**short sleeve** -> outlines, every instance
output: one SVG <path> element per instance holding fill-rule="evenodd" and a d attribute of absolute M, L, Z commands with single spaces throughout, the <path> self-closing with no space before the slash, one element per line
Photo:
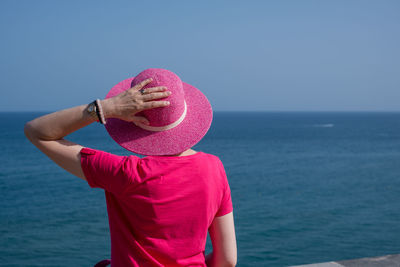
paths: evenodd
<path fill-rule="evenodd" d="M 233 207 L 232 203 L 231 192 L 226 173 L 223 166 L 221 161 L 220 165 L 221 170 L 220 172 L 222 176 L 223 186 L 223 193 L 222 198 L 219 209 L 218 210 L 215 216 L 217 217 L 225 215 L 233 211 Z"/>
<path fill-rule="evenodd" d="M 81 158 L 81 166 L 89 186 L 93 188 L 101 188 L 114 194 L 122 194 L 126 187 L 131 184 L 137 175 L 136 166 L 138 163 L 139 157 L 131 156 L 129 157 L 116 155 L 102 151 L 88 148 L 82 148 L 80 152 Z"/>

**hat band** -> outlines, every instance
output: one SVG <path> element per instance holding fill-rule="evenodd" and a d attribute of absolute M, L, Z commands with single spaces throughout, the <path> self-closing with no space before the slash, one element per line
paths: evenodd
<path fill-rule="evenodd" d="M 140 122 L 134 122 L 136 126 L 146 130 L 156 132 L 165 131 L 173 128 L 177 126 L 183 121 L 185 117 L 187 112 L 187 108 L 186 101 L 184 101 L 184 110 L 182 114 L 179 119 L 172 123 L 164 126 L 152 126 L 146 125 Z"/>

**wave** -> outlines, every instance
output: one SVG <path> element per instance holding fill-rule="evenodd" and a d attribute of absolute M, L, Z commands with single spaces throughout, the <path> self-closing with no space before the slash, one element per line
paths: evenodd
<path fill-rule="evenodd" d="M 326 128 L 330 128 L 334 127 L 334 124 L 330 123 L 326 124 L 317 124 L 313 125 L 313 127 Z"/>

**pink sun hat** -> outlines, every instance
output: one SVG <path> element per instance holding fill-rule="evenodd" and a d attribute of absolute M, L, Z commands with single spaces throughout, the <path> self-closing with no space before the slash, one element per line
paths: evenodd
<path fill-rule="evenodd" d="M 120 145 L 126 149 L 135 153 L 145 155 L 172 155 L 180 153 L 190 148 L 196 144 L 205 136 L 211 125 L 213 114 L 212 108 L 206 96 L 198 89 L 193 86 L 182 81 L 176 74 L 168 70 L 152 68 L 144 70 L 135 77 L 129 78 L 122 81 L 115 85 L 107 94 L 106 98 L 110 98 L 124 91 L 149 78 L 154 79 L 143 88 L 162 86 L 166 86 L 167 90 L 171 91 L 171 95 L 165 98 L 156 100 L 166 100 L 170 102 L 169 106 L 150 109 L 139 112 L 135 116 L 143 116 L 147 118 L 150 123 L 149 125 L 125 121 L 113 118 L 107 120 L 106 128 L 111 137 Z"/>

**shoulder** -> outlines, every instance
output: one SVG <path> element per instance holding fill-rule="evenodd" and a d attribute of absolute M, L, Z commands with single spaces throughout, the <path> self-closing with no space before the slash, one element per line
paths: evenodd
<path fill-rule="evenodd" d="M 213 159 L 219 161 L 220 161 L 220 158 L 216 155 L 200 151 L 197 153 L 199 153 L 205 156 L 206 157 L 211 158 L 209 159 Z"/>
<path fill-rule="evenodd" d="M 213 166 L 218 168 L 220 171 L 224 173 L 225 171 L 224 165 L 221 159 L 216 155 L 203 152 L 201 153 L 204 154 L 204 158 L 205 156 L 208 160 L 208 162 L 211 162 Z"/>
<path fill-rule="evenodd" d="M 80 151 L 81 156 L 96 158 L 96 157 L 101 158 L 105 160 L 119 160 L 128 158 L 129 157 L 125 156 L 118 155 L 108 152 L 97 149 L 90 148 L 86 147 L 83 147 Z"/>
<path fill-rule="evenodd" d="M 111 167 L 118 168 L 122 167 L 124 168 L 129 167 L 136 164 L 140 159 L 139 157 L 132 155 L 127 156 L 119 155 L 104 151 L 96 149 L 84 147 L 80 152 L 82 160 L 82 163 L 92 164 L 96 164 L 98 167 L 105 168 L 106 166 Z"/>
<path fill-rule="evenodd" d="M 223 165 L 222 160 L 216 155 L 202 152 L 205 154 L 211 159 L 217 162 L 222 165 Z"/>

